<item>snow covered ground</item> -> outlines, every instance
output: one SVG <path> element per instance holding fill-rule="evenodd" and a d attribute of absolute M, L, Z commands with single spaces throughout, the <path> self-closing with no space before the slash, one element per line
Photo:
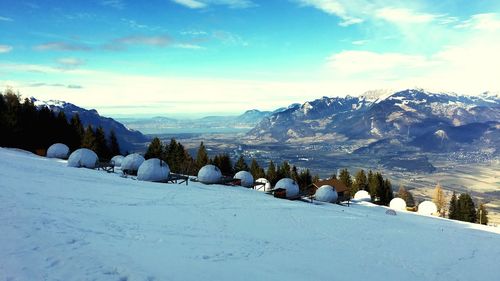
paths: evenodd
<path fill-rule="evenodd" d="M 66 167 L 65 161 L 40 157 L 24 152 L 0 148 L 0 280 L 427 280 L 499 280 L 500 238 L 499 229 L 400 212 L 395 216 L 385 215 L 386 208 L 365 204 L 346 207 L 329 204 L 315 204 L 275 199 L 263 193 L 241 188 L 204 185 L 190 182 L 188 186 L 142 182 L 99 171 Z"/>

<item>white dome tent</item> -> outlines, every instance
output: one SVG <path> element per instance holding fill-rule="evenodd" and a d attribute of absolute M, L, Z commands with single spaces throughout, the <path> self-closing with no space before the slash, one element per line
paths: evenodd
<path fill-rule="evenodd" d="M 137 173 L 137 180 L 157 182 L 165 181 L 169 178 L 170 170 L 168 164 L 162 160 L 156 158 L 152 158 L 143 162 L 140 166 Z"/>
<path fill-rule="evenodd" d="M 89 149 L 85 148 L 80 148 L 75 151 L 69 156 L 67 165 L 70 167 L 79 167 L 77 168 L 83 167 L 93 169 L 95 168 L 98 162 L 98 158 L 97 154 L 93 151 Z"/>
<path fill-rule="evenodd" d="M 241 180 L 241 186 L 249 188 L 252 188 L 254 184 L 254 179 L 251 173 L 247 171 L 239 171 L 239 172 L 235 174 L 234 179 L 238 179 Z"/>
<path fill-rule="evenodd" d="M 60 143 L 55 143 L 48 148 L 46 155 L 47 158 L 52 158 L 67 159 L 69 155 L 69 148 L 67 145 Z"/>
<path fill-rule="evenodd" d="M 286 192 L 285 197 L 287 198 L 291 198 L 295 197 L 299 195 L 299 187 L 297 183 L 292 179 L 288 178 L 283 178 L 277 182 L 274 189 L 284 189 Z"/>
<path fill-rule="evenodd" d="M 371 197 L 369 193 L 367 191 L 363 190 L 360 190 L 355 193 L 354 198 L 355 200 L 369 202 L 371 201 Z"/>
<path fill-rule="evenodd" d="M 217 184 L 222 182 L 222 174 L 219 168 L 213 165 L 205 165 L 199 170 L 198 175 L 198 181 L 205 184 Z"/>
<path fill-rule="evenodd" d="M 315 198 L 317 201 L 333 203 L 336 203 L 338 199 L 338 195 L 334 187 L 333 187 L 329 185 L 324 185 L 322 186 L 316 190 L 315 194 Z"/>
<path fill-rule="evenodd" d="M 115 155 L 117 156 L 112 157 L 111 162 L 114 163 L 114 167 L 121 167 L 123 159 L 124 159 L 124 156 L 120 155 Z"/>
<path fill-rule="evenodd" d="M 390 201 L 389 206 L 390 208 L 394 210 L 401 210 L 405 211 L 406 209 L 406 201 L 401 198 L 394 198 Z"/>
<path fill-rule="evenodd" d="M 121 162 L 121 167 L 122 171 L 128 174 L 136 174 L 141 164 L 145 161 L 144 157 L 136 153 L 135 153 L 127 155 Z"/>
<path fill-rule="evenodd" d="M 437 213 L 437 208 L 436 204 L 430 201 L 424 201 L 418 205 L 418 213 L 424 215 L 432 215 L 436 213 Z"/>
<path fill-rule="evenodd" d="M 255 181 L 255 182 L 259 184 L 259 185 L 256 186 L 256 190 L 264 192 L 266 192 L 272 189 L 270 181 L 264 178 L 260 178 Z"/>

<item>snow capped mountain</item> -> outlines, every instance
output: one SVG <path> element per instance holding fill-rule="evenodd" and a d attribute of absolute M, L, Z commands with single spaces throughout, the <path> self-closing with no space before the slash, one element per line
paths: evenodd
<path fill-rule="evenodd" d="M 302 139 L 318 141 L 341 139 L 355 140 L 364 139 L 404 138 L 413 139 L 428 133 L 441 130 L 444 134 L 453 127 L 469 125 L 469 129 L 476 126 L 484 127 L 483 122 L 500 122 L 500 100 L 497 95 L 488 93 L 478 96 L 467 96 L 450 93 L 434 93 L 419 89 L 409 89 L 392 93 L 386 90 L 370 92 L 358 97 L 336 97 L 332 98 L 324 97 L 281 112 L 276 113 L 265 119 L 248 133 L 248 138 L 283 142 L 298 141 Z M 488 131 L 472 130 L 473 133 L 463 132 L 469 135 Z M 473 137 L 481 138 L 480 134 Z M 490 126 L 493 131 L 496 126 Z"/>
<path fill-rule="evenodd" d="M 95 128 L 102 126 L 108 134 L 113 130 L 115 131 L 120 146 L 123 151 L 134 150 L 138 144 L 146 142 L 148 139 L 142 133 L 128 128 L 121 123 L 111 118 L 101 116 L 95 109 L 88 110 L 67 102 L 57 100 L 41 101 L 31 96 L 31 100 L 38 108 L 47 107 L 57 113 L 61 111 L 65 113 L 69 121 L 74 114 L 78 114 L 83 125 L 86 126 L 90 125 Z"/>

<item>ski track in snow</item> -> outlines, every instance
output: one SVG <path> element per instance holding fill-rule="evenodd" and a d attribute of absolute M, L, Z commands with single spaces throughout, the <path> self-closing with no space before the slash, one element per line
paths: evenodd
<path fill-rule="evenodd" d="M 496 265 L 500 257 L 500 237 L 498 229 L 399 212 L 397 216 L 387 216 L 384 208 L 365 203 L 345 207 L 329 204 L 313 204 L 275 199 L 268 195 L 248 189 L 213 185 L 209 186 L 191 182 L 189 186 L 142 182 L 99 171 L 66 167 L 65 161 L 49 159 L 14 150 L 0 148 L 0 280 L 269 280 L 332 280 L 497 280 L 500 270 Z"/>

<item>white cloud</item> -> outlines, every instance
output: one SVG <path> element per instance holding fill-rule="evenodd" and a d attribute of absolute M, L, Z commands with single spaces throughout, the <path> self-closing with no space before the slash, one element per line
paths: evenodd
<path fill-rule="evenodd" d="M 11 22 L 13 21 L 13 19 L 8 17 L 0 16 L 0 21 L 4 21 Z"/>
<path fill-rule="evenodd" d="M 200 9 L 208 7 L 212 5 L 217 5 L 226 6 L 232 8 L 246 8 L 251 7 L 256 5 L 256 4 L 249 0 L 170 0 L 176 3 L 192 9 Z"/>
<path fill-rule="evenodd" d="M 0 45 L 0 53 L 7 53 L 11 51 L 12 51 L 13 47 L 8 45 Z"/>
<path fill-rule="evenodd" d="M 481 14 L 472 15 L 471 18 L 455 26 L 457 28 L 471 28 L 477 30 L 492 31 L 496 31 L 500 30 L 500 18 L 498 14 L 494 13 L 485 13 Z"/>
<path fill-rule="evenodd" d="M 90 47 L 80 44 L 75 44 L 63 42 L 48 42 L 50 43 L 46 43 L 34 46 L 34 50 L 41 51 L 89 51 Z"/>
<path fill-rule="evenodd" d="M 186 43 L 177 43 L 179 44 L 175 44 L 174 47 L 180 48 L 182 49 L 186 49 L 199 50 L 206 49 L 203 47 L 198 45 Z"/>
<path fill-rule="evenodd" d="M 125 5 L 124 1 L 122 0 L 102 0 L 100 5 L 107 6 L 117 9 L 124 9 Z"/>
<path fill-rule="evenodd" d="M 361 46 L 359 45 L 364 45 L 368 43 L 370 41 L 368 40 L 354 40 L 356 41 L 352 41 L 351 44 Z"/>
<path fill-rule="evenodd" d="M 176 3 L 187 7 L 192 9 L 196 9 L 205 8 L 207 5 L 205 3 L 194 0 L 171 0 Z"/>
<path fill-rule="evenodd" d="M 348 13 L 348 9 L 346 4 L 340 1 L 334 0 L 295 0 L 299 3 L 304 6 L 308 6 L 313 7 L 322 11 L 328 14 L 335 15 L 341 18 L 343 20 L 338 24 L 341 26 L 347 26 L 362 23 L 363 19 L 353 16 Z"/>
<path fill-rule="evenodd" d="M 85 61 L 82 60 L 77 58 L 68 57 L 66 58 L 60 58 L 56 60 L 58 64 L 59 64 L 64 67 L 69 68 L 75 68 L 85 64 Z"/>
<path fill-rule="evenodd" d="M 376 17 L 390 22 L 397 23 L 404 23 L 408 24 L 413 23 L 427 23 L 433 21 L 440 16 L 426 13 L 418 13 L 409 9 L 403 8 L 396 8 L 386 7 L 376 11 Z"/>

